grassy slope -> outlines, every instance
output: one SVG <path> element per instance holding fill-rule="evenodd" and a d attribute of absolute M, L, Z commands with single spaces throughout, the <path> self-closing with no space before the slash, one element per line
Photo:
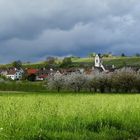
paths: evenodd
<path fill-rule="evenodd" d="M 117 67 L 121 67 L 126 65 L 129 66 L 136 66 L 140 67 L 140 57 L 111 57 L 109 58 L 103 58 L 104 64 L 107 65 L 111 65 L 109 66 L 114 65 Z M 87 63 L 91 63 L 94 62 L 94 58 L 80 58 L 78 59 L 73 59 L 73 62 L 79 63 L 83 62 Z"/>
<path fill-rule="evenodd" d="M 117 67 L 129 66 L 133 66 L 140 67 L 140 57 L 112 57 L 108 58 L 103 58 L 104 64 L 107 65 L 111 65 L 109 66 L 115 65 Z M 92 66 L 94 62 L 94 58 L 73 58 L 72 61 L 74 63 L 80 64 L 81 63 L 86 63 L 90 66 Z M 33 68 L 39 68 L 44 67 L 44 62 L 42 61 L 43 62 L 31 63 L 29 64 L 25 63 L 22 65 L 26 68 L 32 67 Z M 11 65 L 12 64 L 8 64 L 4 65 L 0 65 L 0 67 L 10 67 Z M 56 63 L 59 64 L 57 63 L 62 62 L 62 60 L 57 60 Z"/>
<path fill-rule="evenodd" d="M 43 140 L 50 139 L 48 140 L 62 139 L 73 140 L 71 139 L 80 140 L 90 140 L 95 139 L 99 140 L 126 139 L 131 139 L 138 138 L 140 135 L 140 95 L 99 95 L 101 94 L 93 95 L 86 95 L 82 94 L 76 95 L 70 94 L 64 95 L 66 94 L 34 94 L 18 93 L 12 94 L 0 93 L 0 140 Z"/>

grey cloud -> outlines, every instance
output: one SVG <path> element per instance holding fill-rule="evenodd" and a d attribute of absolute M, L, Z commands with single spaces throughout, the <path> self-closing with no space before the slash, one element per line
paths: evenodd
<path fill-rule="evenodd" d="M 1 47 L 0 56 L 0 62 L 8 62 L 17 59 L 36 61 L 44 58 L 48 55 L 52 55 L 61 56 L 70 54 L 83 56 L 92 51 L 97 52 L 107 52 L 111 51 L 114 53 L 120 53 L 123 51 L 130 54 L 140 51 L 139 45 L 140 41 L 139 33 L 140 29 L 139 25 L 140 23 L 140 18 L 138 13 L 140 12 L 140 4 L 139 0 L 88 0 L 84 1 L 78 0 L 77 1 L 71 0 L 29 0 L 15 0 L 11 1 L 7 0 L 0 0 L 0 49 Z"/>

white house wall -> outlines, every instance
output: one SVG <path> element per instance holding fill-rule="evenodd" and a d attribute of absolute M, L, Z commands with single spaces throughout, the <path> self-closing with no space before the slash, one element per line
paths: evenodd
<path fill-rule="evenodd" d="M 12 78 L 10 79 L 15 80 L 20 79 L 18 80 L 22 79 L 22 73 L 21 72 L 17 72 L 13 75 L 7 75 L 7 78 Z"/>

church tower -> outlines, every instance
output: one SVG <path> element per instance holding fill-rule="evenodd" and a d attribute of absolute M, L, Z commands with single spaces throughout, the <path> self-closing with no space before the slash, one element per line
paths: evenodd
<path fill-rule="evenodd" d="M 103 71 L 106 71 L 102 63 L 103 63 L 101 56 L 99 54 L 95 56 L 95 67 L 98 68 L 102 68 Z"/>
<path fill-rule="evenodd" d="M 95 67 L 101 67 L 102 63 L 102 59 L 101 59 L 100 55 L 97 55 L 96 53 L 95 60 Z"/>

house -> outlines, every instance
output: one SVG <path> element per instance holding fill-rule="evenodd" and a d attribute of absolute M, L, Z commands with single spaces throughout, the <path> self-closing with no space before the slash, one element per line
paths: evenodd
<path fill-rule="evenodd" d="M 66 69 L 61 69 L 58 71 L 64 75 L 67 75 L 73 73 L 83 73 L 84 71 L 84 69 L 70 68 Z"/>
<path fill-rule="evenodd" d="M 11 69 L 7 71 L 6 77 L 11 79 L 14 80 L 21 80 L 24 72 L 22 69 L 19 70 L 15 68 L 13 69 Z"/>
<path fill-rule="evenodd" d="M 48 76 L 50 72 L 51 71 L 44 68 L 39 69 L 35 69 L 29 68 L 31 69 L 27 69 L 26 72 L 28 77 L 31 77 L 36 81 L 41 81 L 45 80 Z M 33 77 L 34 77 L 35 78 L 33 78 Z"/>
<path fill-rule="evenodd" d="M 36 81 L 37 78 L 35 77 L 37 77 L 38 69 L 37 69 L 30 68 L 26 69 L 26 75 L 28 80 L 31 81 Z"/>
<path fill-rule="evenodd" d="M 50 70 L 45 68 L 42 68 L 38 70 L 36 80 L 38 80 L 42 81 L 48 78 L 49 73 L 50 75 Z"/>
<path fill-rule="evenodd" d="M 28 76 L 30 75 L 34 75 L 32 74 L 36 75 L 38 71 L 38 69 L 34 69 L 30 68 L 26 70 Z"/>
<path fill-rule="evenodd" d="M 38 81 L 42 81 L 48 78 L 48 75 L 46 74 L 42 75 L 40 75 L 36 77 L 37 82 Z"/>

